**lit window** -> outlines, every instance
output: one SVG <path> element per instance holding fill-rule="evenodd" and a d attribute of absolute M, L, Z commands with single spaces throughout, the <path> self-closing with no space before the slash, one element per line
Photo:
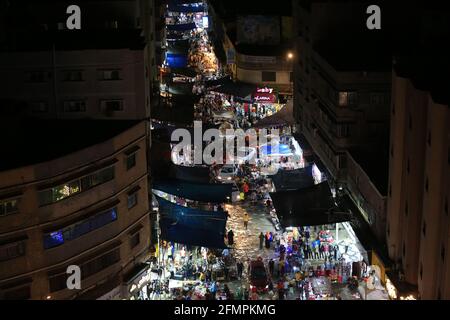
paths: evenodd
<path fill-rule="evenodd" d="M 100 213 L 93 216 L 84 220 L 71 225 L 64 228 L 64 229 L 48 233 L 44 235 L 44 248 L 47 249 L 57 247 L 63 244 L 68 241 L 74 240 L 86 234 L 98 229 L 111 223 L 117 220 L 117 209 L 113 208 L 105 212 Z"/>

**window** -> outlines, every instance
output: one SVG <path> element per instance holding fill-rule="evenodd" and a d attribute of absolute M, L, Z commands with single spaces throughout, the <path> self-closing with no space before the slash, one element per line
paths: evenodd
<path fill-rule="evenodd" d="M 385 105 L 387 101 L 386 94 L 384 93 L 371 93 L 370 96 L 370 104 L 373 105 L 377 106 L 381 105 Z"/>
<path fill-rule="evenodd" d="M 44 101 L 33 101 L 35 102 L 30 102 L 29 105 L 32 112 L 37 113 L 43 113 L 48 112 L 48 103 Z"/>
<path fill-rule="evenodd" d="M 21 256 L 25 255 L 25 245 L 24 241 L 21 241 L 17 242 L 9 243 L 1 245 L 0 246 L 0 262 L 2 261 L 6 261 L 14 259 Z"/>
<path fill-rule="evenodd" d="M 346 167 L 346 155 L 344 154 L 342 155 L 338 155 L 338 168 L 341 169 L 345 169 Z"/>
<path fill-rule="evenodd" d="M 111 266 L 120 261 L 120 249 L 114 249 L 116 250 L 107 253 L 93 260 L 89 261 L 85 263 L 80 265 L 81 271 L 81 276 L 83 280 Z M 49 282 L 50 292 L 54 292 L 66 289 L 67 287 L 66 283 L 67 279 L 67 273 L 62 273 L 57 275 L 49 277 Z"/>
<path fill-rule="evenodd" d="M 110 111 L 114 112 L 115 111 L 123 111 L 124 107 L 123 106 L 123 100 L 119 99 L 115 99 L 113 100 L 102 100 L 101 103 L 101 109 L 104 111 Z"/>
<path fill-rule="evenodd" d="M 65 112 L 85 112 L 86 110 L 86 101 L 82 100 L 73 100 L 71 101 L 64 101 L 63 106 L 64 113 Z"/>
<path fill-rule="evenodd" d="M 357 104 L 357 93 L 355 92 L 339 92 L 339 105 L 340 107 L 353 106 Z"/>
<path fill-rule="evenodd" d="M 444 208 L 445 213 L 448 217 L 448 198 L 445 199 Z"/>
<path fill-rule="evenodd" d="M 18 212 L 18 199 L 10 199 L 8 200 L 0 200 L 0 217 L 3 216 L 16 213 Z"/>
<path fill-rule="evenodd" d="M 99 71 L 100 77 L 99 75 L 100 80 L 111 81 L 117 80 L 121 80 L 121 73 L 119 69 L 115 69 L 113 70 L 103 70 Z"/>
<path fill-rule="evenodd" d="M 136 153 L 134 153 L 132 154 L 127 156 L 126 160 L 126 164 L 127 170 L 129 170 L 136 166 Z"/>
<path fill-rule="evenodd" d="M 26 72 L 25 77 L 25 81 L 31 83 L 43 83 L 47 81 L 47 75 L 45 71 L 29 71 L 31 72 Z"/>
<path fill-rule="evenodd" d="M 132 249 L 139 245 L 140 241 L 140 234 L 139 232 L 137 233 L 131 237 L 130 242 L 131 249 Z"/>
<path fill-rule="evenodd" d="M 114 179 L 114 167 L 108 167 L 90 175 L 80 178 L 58 186 L 39 192 L 39 202 L 41 206 L 42 206 L 57 202 L 82 192 L 101 184 L 105 183 L 113 179 Z"/>
<path fill-rule="evenodd" d="M 74 82 L 83 81 L 83 71 L 79 70 L 65 70 L 67 71 L 63 71 L 62 76 L 64 82 Z"/>
<path fill-rule="evenodd" d="M 86 234 L 89 233 L 117 220 L 117 208 L 112 209 L 107 211 L 93 216 L 89 218 L 64 228 L 63 229 L 48 233 L 44 235 L 44 248 L 49 249 L 60 246 L 66 242 L 77 239 Z"/>
<path fill-rule="evenodd" d="M 423 266 L 421 262 L 420 267 L 420 271 L 419 272 L 421 281 L 423 278 Z"/>
<path fill-rule="evenodd" d="M 341 138 L 345 138 L 349 137 L 350 133 L 350 126 L 347 124 L 341 124 L 343 125 L 338 125 L 338 137 Z"/>
<path fill-rule="evenodd" d="M 135 193 L 128 195 L 127 201 L 128 207 L 128 209 L 130 209 L 136 206 L 138 201 L 138 194 L 136 191 Z"/>
<path fill-rule="evenodd" d="M 31 298 L 30 290 L 30 286 L 22 286 L 5 292 L 2 299 L 5 300 L 27 300 Z"/>
<path fill-rule="evenodd" d="M 265 82 L 276 82 L 276 72 L 269 72 L 263 71 L 262 74 L 262 81 Z"/>
<path fill-rule="evenodd" d="M 422 228 L 423 237 L 426 237 L 426 229 L 427 227 L 426 222 L 424 222 Z"/>

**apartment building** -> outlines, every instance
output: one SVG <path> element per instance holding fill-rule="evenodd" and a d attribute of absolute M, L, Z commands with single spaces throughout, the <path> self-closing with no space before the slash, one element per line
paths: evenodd
<path fill-rule="evenodd" d="M 149 215 L 146 122 L 130 121 L 38 120 L 34 119 L 20 120 L 8 119 L 2 122 L 1 131 L 2 146 L 16 150 L 0 161 L 0 270 L 0 299 L 81 299 L 86 296 L 95 299 L 116 288 L 119 298 L 127 298 L 127 292 L 122 289 L 124 279 L 150 257 L 150 219 Z M 66 283 L 68 275 L 66 271 L 70 264 L 81 267 L 81 290 L 68 290 Z"/>

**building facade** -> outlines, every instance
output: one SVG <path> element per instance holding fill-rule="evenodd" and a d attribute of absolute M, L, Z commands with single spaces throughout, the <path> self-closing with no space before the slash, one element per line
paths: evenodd
<path fill-rule="evenodd" d="M 363 5 L 352 2 L 344 3 L 336 3 L 324 1 L 293 1 L 294 31 L 295 38 L 294 89 L 294 115 L 299 131 L 303 134 L 330 174 L 329 180 L 333 186 L 346 192 L 381 243 L 385 242 L 387 173 L 382 171 L 381 167 L 387 169 L 387 154 L 389 134 L 389 113 L 391 82 L 391 57 L 384 54 L 374 58 L 370 51 L 378 45 L 383 48 L 382 37 L 362 34 L 358 31 L 362 28 L 354 23 L 352 12 L 363 9 Z M 372 157 L 379 160 L 373 162 Z"/>
<path fill-rule="evenodd" d="M 387 238 L 390 257 L 399 264 L 406 282 L 418 286 L 418 291 L 422 299 L 450 299 L 450 285 L 449 230 L 450 222 L 448 214 L 449 182 L 449 161 L 450 114 L 448 104 L 435 102 L 430 92 L 417 86 L 412 80 L 396 72 L 393 76 L 393 98 L 391 112 L 391 133 L 389 195 L 387 205 Z"/>
<path fill-rule="evenodd" d="M 91 298 L 97 298 L 122 285 L 123 278 L 150 256 L 150 213 L 148 197 L 148 179 L 146 123 L 140 122 L 127 126 L 126 130 L 96 144 L 47 161 L 1 171 L 0 176 L 0 281 L 0 299 L 76 299 L 96 292 Z M 81 268 L 81 290 L 69 290 L 66 283 L 68 276 L 67 269 L 71 264 Z M 66 124 L 68 129 L 75 124 L 71 122 Z M 108 122 L 112 126 L 116 126 L 116 122 Z M 99 123 L 98 130 L 104 128 Z"/>

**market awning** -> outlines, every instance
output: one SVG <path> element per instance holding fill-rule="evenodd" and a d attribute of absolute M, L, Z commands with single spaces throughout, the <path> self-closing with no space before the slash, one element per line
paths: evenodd
<path fill-rule="evenodd" d="M 176 53 L 167 53 L 166 56 L 166 62 L 169 67 L 174 68 L 185 68 L 187 65 L 187 56 L 186 54 Z"/>
<path fill-rule="evenodd" d="M 270 194 L 280 222 L 283 227 L 296 226 L 312 226 L 329 224 L 341 222 L 350 221 L 352 215 L 347 212 L 343 212 L 337 207 L 331 194 L 329 186 L 327 182 L 326 182 L 306 188 L 293 191 L 287 191 Z"/>
<path fill-rule="evenodd" d="M 179 180 L 183 180 L 188 182 L 197 183 L 210 183 L 209 168 L 207 167 L 203 167 L 197 166 L 193 167 L 173 165 L 172 170 L 173 172 L 172 176 Z"/>
<path fill-rule="evenodd" d="M 212 91 L 220 93 L 227 94 L 237 97 L 244 98 L 247 100 L 251 101 L 253 92 L 256 90 L 256 85 L 242 82 L 235 82 L 231 80 L 227 81 L 224 81 L 224 83 L 218 87 L 213 89 Z"/>
<path fill-rule="evenodd" d="M 312 170 L 313 166 L 311 165 L 301 169 L 291 170 L 280 170 L 274 175 L 270 176 L 275 186 L 277 192 L 284 191 L 292 190 L 296 190 L 310 187 L 314 185 L 314 179 L 312 175 Z"/>
<path fill-rule="evenodd" d="M 186 245 L 221 249 L 226 248 L 224 240 L 226 229 L 227 213 L 223 211 L 205 211 L 177 205 L 159 197 L 156 197 L 159 204 L 160 220 L 161 238 L 164 240 Z"/>
<path fill-rule="evenodd" d="M 195 23 L 193 22 L 191 23 L 180 24 L 166 25 L 167 30 L 170 31 L 187 31 L 192 30 L 197 28 Z"/>
<path fill-rule="evenodd" d="M 232 191 L 232 184 L 215 184 L 195 183 L 173 179 L 174 180 L 165 180 L 155 181 L 153 184 L 153 189 L 160 191 L 186 199 L 210 203 L 224 203 L 231 197 Z"/>
<path fill-rule="evenodd" d="M 188 77 L 193 78 L 197 76 L 197 72 L 194 69 L 190 68 L 170 68 L 170 72 L 173 74 L 180 75 Z"/>
<path fill-rule="evenodd" d="M 282 109 L 276 113 L 257 122 L 255 126 L 257 128 L 273 127 L 282 126 L 289 126 L 295 124 L 295 120 L 293 116 L 293 103 L 291 99 Z"/>
<path fill-rule="evenodd" d="M 168 9 L 171 13 L 172 12 L 193 13 L 204 12 L 204 6 L 202 5 L 187 5 L 173 4 L 169 4 Z"/>

